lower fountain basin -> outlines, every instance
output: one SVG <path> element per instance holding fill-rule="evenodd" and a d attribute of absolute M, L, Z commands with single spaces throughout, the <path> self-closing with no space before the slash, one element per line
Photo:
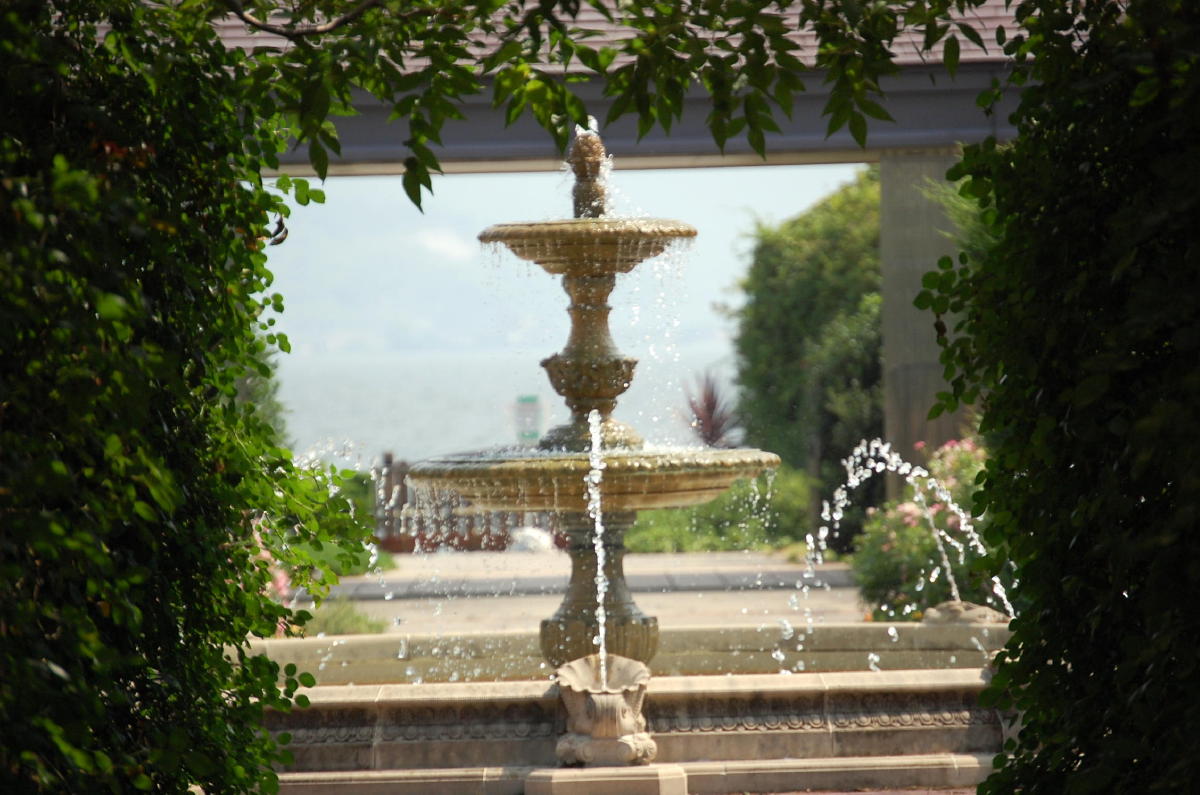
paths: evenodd
<path fill-rule="evenodd" d="M 751 676 L 657 677 L 649 683 L 645 712 L 649 730 L 659 747 L 658 764 L 640 770 L 682 767 L 687 792 L 711 794 L 819 790 L 973 787 L 987 776 L 1004 740 L 1001 716 L 978 702 L 990 674 L 978 668 L 946 671 L 899 671 Z M 475 792 L 515 795 L 533 790 L 529 783 L 556 773 L 555 742 L 565 727 L 556 684 L 527 682 L 319 687 L 307 691 L 311 708 L 267 715 L 268 730 L 290 734 L 293 760 L 280 771 L 281 794 L 375 793 L 394 795 Z M 585 793 L 639 792 L 624 777 L 640 768 L 585 768 L 592 780 Z"/>
<path fill-rule="evenodd" d="M 451 490 L 477 510 L 506 510 L 584 512 L 589 507 L 584 482 L 591 468 L 588 453 L 520 450 L 451 455 L 419 462 L 409 471 L 408 482 L 413 489 Z M 604 451 L 603 502 L 605 512 L 685 507 L 703 504 L 725 492 L 737 480 L 751 478 L 779 466 L 779 456 L 754 449 L 698 449 L 612 450 Z"/>

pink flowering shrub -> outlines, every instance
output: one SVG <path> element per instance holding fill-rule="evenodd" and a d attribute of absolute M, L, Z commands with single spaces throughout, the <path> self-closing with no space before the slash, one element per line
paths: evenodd
<path fill-rule="evenodd" d="M 1001 574 L 1002 564 L 983 554 L 963 531 L 963 516 L 981 537 L 990 517 L 970 517 L 971 503 L 977 477 L 986 465 L 987 453 L 975 438 L 949 441 L 933 453 L 927 465 L 928 473 L 949 495 L 951 504 L 930 487 L 926 477 L 916 479 L 923 488 L 919 497 L 910 483 L 902 499 L 888 502 L 880 510 L 869 509 L 863 532 L 858 538 L 852 564 L 863 600 L 870 606 L 875 620 L 920 620 L 926 608 L 952 598 L 951 589 L 930 522 L 943 533 L 943 545 L 962 600 L 989 605 L 1005 613 L 1005 605 L 994 595 L 992 576 Z"/>

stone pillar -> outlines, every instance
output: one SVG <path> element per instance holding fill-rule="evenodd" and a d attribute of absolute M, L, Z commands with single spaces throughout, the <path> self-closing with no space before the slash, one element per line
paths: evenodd
<path fill-rule="evenodd" d="M 943 181 L 946 170 L 957 160 L 956 150 L 949 149 L 883 150 L 880 160 L 881 198 L 882 333 L 883 350 L 885 437 L 906 460 L 919 460 L 913 444 L 924 441 L 929 451 L 961 433 L 962 416 L 960 412 L 930 421 L 925 419 L 938 391 L 946 391 L 931 312 L 916 309 L 911 303 L 921 288 L 921 275 L 935 268 L 939 257 L 957 254 L 954 242 L 945 235 L 954 228 L 940 205 L 923 194 L 930 181 Z M 899 484 L 889 481 L 889 497 L 895 496 Z"/>

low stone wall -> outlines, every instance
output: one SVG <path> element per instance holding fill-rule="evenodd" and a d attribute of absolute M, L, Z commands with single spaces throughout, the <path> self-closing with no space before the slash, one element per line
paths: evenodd
<path fill-rule="evenodd" d="M 1002 741 L 997 713 L 979 706 L 978 695 L 987 682 L 983 670 L 957 670 L 779 675 L 658 677 L 651 681 L 644 709 L 650 729 L 659 747 L 657 762 L 683 764 L 700 791 L 719 792 L 737 788 L 739 766 L 777 775 L 806 764 L 815 770 L 937 768 L 937 776 L 959 775 L 947 782 L 977 780 Z M 507 771 L 505 791 L 519 792 L 519 780 L 530 769 L 556 766 L 554 743 L 565 728 L 565 717 L 554 684 L 527 682 L 316 687 L 308 692 L 311 708 L 269 715 L 268 727 L 275 733 L 289 732 L 294 760 L 283 780 L 297 791 L 322 780 L 330 785 L 338 772 L 373 771 L 357 781 L 399 782 L 389 771 L 407 771 L 401 778 L 455 781 Z M 418 770 L 439 771 L 422 777 Z"/>
<path fill-rule="evenodd" d="M 645 710 L 649 730 L 660 747 L 657 762 L 675 762 L 801 758 L 819 758 L 976 752 L 1000 749 L 999 719 L 995 711 L 979 707 L 978 696 L 987 681 L 980 669 L 947 671 L 906 671 L 820 674 L 669 677 L 652 680 Z"/>
<path fill-rule="evenodd" d="M 657 677 L 726 674 L 772 674 L 783 671 L 816 673 L 842 671 L 980 668 L 1010 637 L 1005 625 L 941 625 L 865 623 L 816 625 L 811 629 L 774 624 L 734 627 L 720 626 L 661 630 L 659 652 L 649 665 Z M 290 662 L 313 674 L 320 685 L 459 682 L 547 681 L 552 670 L 541 658 L 536 631 L 461 634 L 453 636 L 390 634 L 258 641 L 251 645 L 283 665 Z"/>

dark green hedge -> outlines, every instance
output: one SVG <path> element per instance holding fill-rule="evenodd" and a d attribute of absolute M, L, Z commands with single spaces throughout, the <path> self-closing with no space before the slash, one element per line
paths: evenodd
<path fill-rule="evenodd" d="M 1014 637 L 1003 654 L 989 700 L 1020 712 L 1024 725 L 1010 763 L 984 786 L 986 793 L 1191 792 L 1200 776 L 1200 755 L 1192 719 L 1200 708 L 1200 612 L 1195 607 L 1200 588 L 1200 478 L 1194 457 L 1200 441 L 1200 190 L 1200 5 L 1178 0 L 1132 0 L 1128 3 L 1043 1 L 1019 3 L 1023 31 L 1005 47 L 1018 61 L 1017 79 L 1025 83 L 1012 145 L 971 147 L 951 176 L 966 176 L 965 192 L 986 202 L 986 219 L 998 242 L 989 254 L 930 273 L 918 303 L 940 314 L 961 312 L 962 324 L 945 342 L 944 360 L 952 387 L 941 408 L 983 396 L 982 428 L 992 453 L 975 510 L 992 513 L 987 540 L 1017 564 L 1024 611 L 1013 623 Z"/>
<path fill-rule="evenodd" d="M 280 344 L 260 314 L 272 303 L 264 247 L 279 200 L 262 189 L 258 163 L 274 157 L 277 137 L 259 107 L 247 108 L 246 67 L 240 53 L 227 53 L 203 17 L 136 2 L 30 2 L 0 7 L 0 405 L 0 790 L 86 793 L 141 790 L 182 792 L 195 783 L 212 793 L 272 788 L 279 751 L 260 727 L 264 707 L 287 708 L 298 679 L 292 672 L 279 691 L 277 666 L 244 650 L 248 635 L 272 635 L 290 612 L 267 597 L 267 548 L 303 582 L 307 561 L 289 552 L 297 538 L 318 543 L 361 532 L 338 517 L 346 507 L 322 475 L 299 472 L 252 407 L 235 400 L 237 378 L 261 363 L 263 344 Z M 112 26 L 105 38 L 97 36 L 97 21 Z"/>

